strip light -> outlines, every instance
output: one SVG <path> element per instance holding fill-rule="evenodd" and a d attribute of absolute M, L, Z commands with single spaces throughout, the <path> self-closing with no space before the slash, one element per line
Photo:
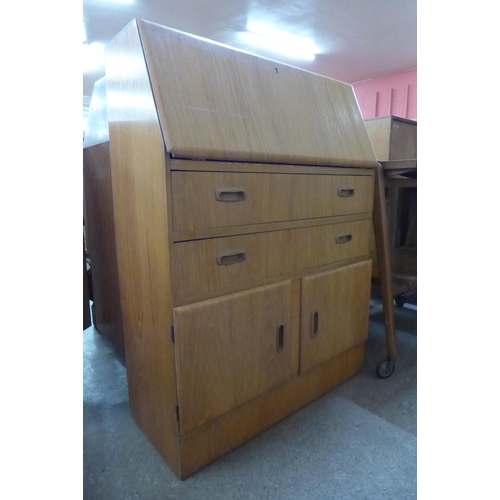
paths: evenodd
<path fill-rule="evenodd" d="M 315 59 L 316 48 L 312 39 L 303 37 L 278 30 L 271 25 L 252 22 L 247 23 L 247 31 L 242 33 L 243 40 L 248 43 L 254 45 L 298 59 L 308 60 L 311 61 Z"/>

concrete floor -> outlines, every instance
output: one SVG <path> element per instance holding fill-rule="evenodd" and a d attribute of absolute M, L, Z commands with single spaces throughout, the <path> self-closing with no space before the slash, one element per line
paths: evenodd
<path fill-rule="evenodd" d="M 364 370 L 307 406 L 183 481 L 177 479 L 134 422 L 129 412 L 126 373 L 123 361 L 105 339 L 91 327 L 84 331 L 84 450 L 84 499 L 122 500 L 131 499 L 177 499 L 181 500 L 266 499 L 281 500 L 330 499 L 403 500 L 416 498 L 417 368 L 416 308 L 410 305 L 396 310 L 398 360 L 395 373 L 389 379 L 381 380 L 375 376 L 376 365 L 386 357 L 385 333 L 379 297 L 373 297 Z M 416 304 L 416 294 L 408 301 Z"/>

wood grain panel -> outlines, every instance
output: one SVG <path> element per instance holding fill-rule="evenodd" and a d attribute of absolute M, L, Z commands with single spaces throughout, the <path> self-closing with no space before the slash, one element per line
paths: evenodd
<path fill-rule="evenodd" d="M 86 210 L 87 215 L 86 226 L 87 244 L 90 256 L 92 277 L 93 295 L 94 327 L 113 344 L 120 353 L 124 356 L 124 347 L 120 299 L 118 270 L 116 254 L 114 212 L 113 206 L 109 141 L 83 149 L 83 170 L 85 186 Z"/>
<path fill-rule="evenodd" d="M 300 369 L 302 373 L 334 357 L 366 340 L 368 332 L 368 323 L 371 273 L 372 261 L 365 261 L 360 263 L 304 278 L 302 282 L 302 306 L 300 360 Z M 312 319 L 316 315 L 316 322 Z"/>
<path fill-rule="evenodd" d="M 182 442 L 181 451 L 181 477 L 184 478 L 236 447 L 315 399 L 361 370 L 363 365 L 364 342 L 345 352 L 300 376 L 296 376 L 244 405 L 214 420 L 186 435 L 181 437 Z"/>
<path fill-rule="evenodd" d="M 369 212 L 372 207 L 373 180 L 369 176 L 327 176 L 276 174 L 222 173 L 218 172 L 172 172 L 173 212 L 173 231 L 181 231 L 252 224 L 364 213 Z M 230 201 L 225 200 L 226 195 Z"/>
<path fill-rule="evenodd" d="M 309 227 L 282 232 L 282 273 L 286 274 L 322 266 L 332 262 L 341 261 L 365 255 L 369 249 L 369 234 L 370 220 L 359 221 L 323 226 Z M 351 240 L 344 242 L 343 236 L 347 237 L 352 236 Z"/>
<path fill-rule="evenodd" d="M 362 256 L 368 252 L 369 220 L 262 233 L 239 236 L 174 243 L 176 300 L 198 297 L 201 300 L 205 294 L 217 291 L 221 291 L 244 284 L 258 281 L 328 264 L 334 262 Z M 230 251 L 245 253 L 245 260 L 231 265 L 217 265 L 217 256 Z M 336 243 L 336 236 L 352 235 L 352 240 L 345 243 Z"/>
<path fill-rule="evenodd" d="M 127 364 L 127 373 L 131 412 L 138 424 L 175 472 L 179 474 L 179 453 L 174 349 L 170 337 L 170 327 L 172 323 L 168 233 L 167 228 L 167 206 L 164 146 L 136 23 L 133 21 L 106 47 L 105 58 L 112 180 L 118 269 L 120 277 L 120 293 Z"/>
<path fill-rule="evenodd" d="M 175 157 L 188 158 L 363 167 L 372 167 L 377 164 L 351 84 L 346 84 L 280 63 L 252 55 L 152 23 L 138 20 L 154 94 L 167 149 Z"/>
<path fill-rule="evenodd" d="M 202 424 L 244 403 L 290 377 L 290 356 L 291 282 L 290 281 L 174 309 L 175 343 L 181 435 Z M 281 350 L 277 349 L 278 328 L 283 325 L 283 342 Z"/>
<path fill-rule="evenodd" d="M 245 283 L 249 283 L 281 275 L 281 232 L 268 232 L 248 235 L 178 243 L 174 243 L 176 299 L 191 297 L 203 297 L 203 294 L 219 290 L 224 290 Z M 216 256 L 230 251 L 242 250 L 246 256 L 244 261 L 230 265 L 217 265 Z"/>
<path fill-rule="evenodd" d="M 393 116 L 391 132 L 389 160 L 409 160 L 417 158 L 417 124 L 418 123 L 400 120 Z"/>

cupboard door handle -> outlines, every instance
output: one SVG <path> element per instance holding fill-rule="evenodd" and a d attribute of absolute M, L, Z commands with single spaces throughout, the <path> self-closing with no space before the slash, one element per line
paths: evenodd
<path fill-rule="evenodd" d="M 313 337 L 317 336 L 319 327 L 319 315 L 317 311 L 313 311 L 311 315 L 311 324 L 310 333 L 311 337 Z"/>
<path fill-rule="evenodd" d="M 284 346 L 284 326 L 283 324 L 279 324 L 277 328 L 276 339 L 276 346 L 277 352 L 279 352 L 283 350 Z"/>
<path fill-rule="evenodd" d="M 354 196 L 354 192 L 355 193 L 354 187 L 349 186 L 347 187 L 339 187 L 338 190 L 338 196 L 343 197 L 349 197 Z"/>
<path fill-rule="evenodd" d="M 216 259 L 217 264 L 225 266 L 240 263 L 246 260 L 246 255 L 244 249 L 237 250 L 233 250 L 217 254 Z"/>
<path fill-rule="evenodd" d="M 338 234 L 336 237 L 336 243 L 339 244 L 348 243 L 348 242 L 352 241 L 353 237 L 352 234 Z"/>
<path fill-rule="evenodd" d="M 226 202 L 235 202 L 242 201 L 246 199 L 246 190 L 241 188 L 220 188 L 222 189 L 217 189 L 215 193 L 215 197 L 217 201 Z"/>

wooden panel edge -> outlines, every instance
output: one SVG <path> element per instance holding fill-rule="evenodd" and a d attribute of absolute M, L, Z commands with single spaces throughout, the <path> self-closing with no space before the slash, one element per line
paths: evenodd
<path fill-rule="evenodd" d="M 309 219 L 253 224 L 241 226 L 233 226 L 222 228 L 204 229 L 172 232 L 172 238 L 174 243 L 202 239 L 243 235 L 291 229 L 310 227 L 340 223 L 361 221 L 373 218 L 371 213 L 366 213 Z M 373 196 L 373 189 L 370 194 Z"/>
<path fill-rule="evenodd" d="M 200 171 L 223 172 L 256 173 L 298 174 L 313 175 L 364 175 L 368 176 L 373 175 L 373 168 L 353 167 L 338 166 L 298 165 L 274 163 L 255 163 L 230 161 L 202 160 L 183 158 L 171 158 L 171 167 L 173 171 Z"/>
<path fill-rule="evenodd" d="M 152 94 L 137 23 L 133 21 L 106 47 L 105 56 L 113 197 L 115 220 L 117 257 L 120 280 L 120 295 L 131 416 L 177 476 L 180 472 L 179 437 L 176 410 L 177 403 L 174 348 L 170 336 L 172 299 L 169 266 L 169 245 L 167 227 L 167 205 L 164 144 Z M 139 97 L 124 106 L 122 95 Z M 131 64 L 135 68 L 132 75 L 129 70 Z"/>

